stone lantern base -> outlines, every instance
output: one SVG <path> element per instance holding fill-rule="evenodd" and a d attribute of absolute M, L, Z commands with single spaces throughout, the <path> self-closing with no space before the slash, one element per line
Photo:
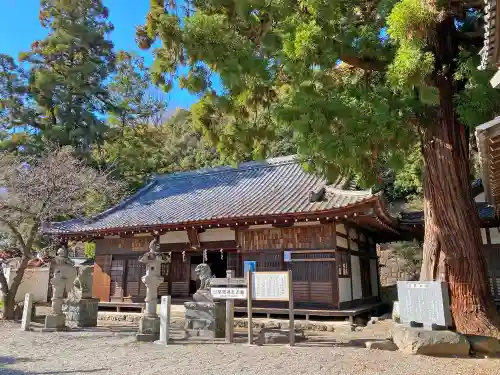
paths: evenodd
<path fill-rule="evenodd" d="M 76 301 L 66 300 L 63 306 L 63 311 L 66 315 L 66 320 L 69 325 L 79 327 L 96 327 L 98 318 L 98 309 L 99 299 L 95 298 L 85 298 Z"/>
<path fill-rule="evenodd" d="M 143 315 L 140 320 L 138 333 L 136 335 L 136 340 L 139 341 L 151 342 L 155 341 L 159 339 L 160 327 L 160 318 L 157 316 L 149 316 Z"/>
<path fill-rule="evenodd" d="M 67 328 L 65 324 L 66 318 L 67 317 L 63 314 L 50 314 L 46 316 L 44 328 L 42 330 L 47 332 L 56 331 L 63 331 L 67 330 Z"/>

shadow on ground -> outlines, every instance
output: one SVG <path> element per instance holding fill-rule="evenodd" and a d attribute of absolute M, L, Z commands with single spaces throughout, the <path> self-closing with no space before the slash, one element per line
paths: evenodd
<path fill-rule="evenodd" d="M 48 375 L 63 374 L 86 373 L 97 373 L 109 370 L 109 368 L 83 369 L 68 370 L 58 371 L 38 371 L 34 372 L 30 371 L 25 371 L 9 368 L 9 365 L 12 365 L 18 363 L 34 362 L 39 361 L 39 359 L 20 357 L 8 357 L 0 356 L 0 374 L 11 375 Z"/>

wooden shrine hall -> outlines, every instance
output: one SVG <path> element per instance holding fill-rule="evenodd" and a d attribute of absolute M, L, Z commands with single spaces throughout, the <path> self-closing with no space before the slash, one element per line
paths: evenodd
<path fill-rule="evenodd" d="M 392 241 L 401 238 L 398 220 L 388 213 L 382 197 L 369 191 L 356 190 L 354 181 L 339 178 L 331 184 L 322 178 L 305 172 L 294 157 L 282 157 L 260 162 L 243 163 L 237 167 L 221 167 L 157 176 L 135 194 L 108 210 L 92 218 L 53 223 L 44 228 L 44 232 L 70 239 L 96 242 L 96 258 L 93 292 L 103 303 L 131 303 L 144 301 L 145 288 L 141 281 L 145 268 L 138 261 L 138 256 L 147 251 L 153 232 L 160 233 L 160 251 L 171 253 L 171 263 L 163 266 L 164 281 L 159 287 L 159 295 L 169 294 L 174 298 L 188 298 L 197 288 L 194 267 L 206 260 L 215 276 L 224 278 L 227 270 L 234 270 L 237 277 L 243 277 L 245 262 L 255 262 L 256 271 L 271 271 L 292 270 L 294 302 L 299 316 L 301 311 L 314 315 L 348 315 L 354 311 L 367 311 L 379 305 L 379 268 L 375 243 Z M 271 309 L 277 313 L 287 307 L 277 302 L 264 305 L 254 304 L 254 312 Z"/>

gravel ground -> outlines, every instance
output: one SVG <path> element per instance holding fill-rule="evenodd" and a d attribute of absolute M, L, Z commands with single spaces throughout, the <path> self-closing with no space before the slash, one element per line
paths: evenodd
<path fill-rule="evenodd" d="M 238 374 L 247 375 L 312 374 L 373 375 L 381 374 L 402 375 L 425 375 L 429 374 L 448 375 L 500 375 L 500 359 L 441 359 L 418 356 L 409 356 L 396 352 L 371 351 L 367 349 L 351 347 L 344 344 L 334 344 L 335 339 L 314 345 L 305 343 L 293 348 L 281 346 L 250 347 L 238 344 L 230 345 L 205 344 L 201 345 L 190 344 L 172 345 L 165 347 L 147 343 L 136 343 L 133 336 L 117 327 L 113 327 L 101 332 L 78 332 L 56 333 L 21 332 L 17 324 L 0 322 L 0 374 L 5 375 L 38 374 L 115 374 L 126 375 L 131 374 L 152 375 L 175 372 L 175 375 L 223 375 Z"/>

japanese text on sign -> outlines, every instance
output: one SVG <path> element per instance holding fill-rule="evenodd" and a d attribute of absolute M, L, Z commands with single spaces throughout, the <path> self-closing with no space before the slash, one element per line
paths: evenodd
<path fill-rule="evenodd" d="M 257 272 L 252 274 L 253 281 L 252 294 L 252 299 L 259 300 L 289 301 L 289 287 L 288 272 Z"/>
<path fill-rule="evenodd" d="M 211 288 L 211 293 L 215 300 L 216 299 L 246 299 L 247 297 L 247 289 L 245 288 Z"/>

